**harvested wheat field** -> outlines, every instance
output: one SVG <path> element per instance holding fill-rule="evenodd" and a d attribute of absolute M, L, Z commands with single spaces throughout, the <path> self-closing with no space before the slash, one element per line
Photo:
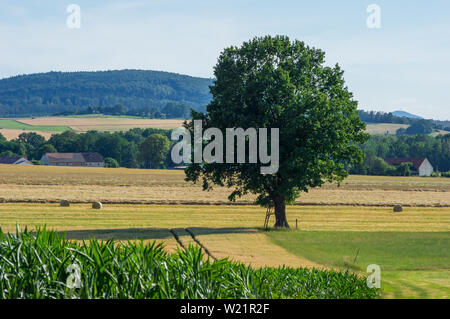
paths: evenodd
<path fill-rule="evenodd" d="M 100 116 L 96 117 L 47 117 L 35 118 L 17 119 L 17 121 L 28 125 L 37 126 L 68 126 L 73 130 L 77 132 L 85 132 L 90 130 L 107 131 L 125 131 L 135 127 L 144 128 L 153 128 L 170 129 L 182 126 L 183 120 L 161 119 L 144 119 L 128 117 L 112 116 Z"/>
<path fill-rule="evenodd" d="M 266 265 L 275 266 L 288 265 L 298 267 L 314 267 L 325 268 L 311 261 L 291 254 L 274 244 L 263 234 L 258 231 L 264 218 L 264 209 L 250 205 L 245 208 L 234 206 L 218 206 L 149 205 L 106 205 L 101 211 L 93 211 L 88 204 L 76 204 L 69 207 L 61 207 L 57 204 L 8 204 L 0 204 L 0 224 L 3 230 L 9 232 L 15 231 L 16 225 L 22 227 L 44 227 L 65 232 L 68 238 L 74 240 L 84 240 L 93 237 L 97 239 L 106 240 L 112 239 L 121 241 L 132 240 L 157 241 L 163 243 L 169 251 L 173 251 L 178 244 L 184 247 L 198 244 L 193 238 L 192 234 L 205 245 L 211 254 L 217 258 L 228 258 L 258 267 Z M 278 258 L 273 258 L 274 254 L 278 254 Z M 178 237 L 176 240 L 173 233 Z"/>
<path fill-rule="evenodd" d="M 398 129 L 402 128 L 406 129 L 410 126 L 406 124 L 398 124 L 378 123 L 374 123 L 372 124 L 367 124 L 366 127 L 366 132 L 370 134 L 380 134 L 385 135 L 386 133 L 390 135 L 395 135 Z"/>
<path fill-rule="evenodd" d="M 0 225 L 8 231 L 13 231 L 17 222 L 20 226 L 31 225 L 43 225 L 60 230 L 110 230 L 114 233 L 122 229 L 118 234 L 121 239 L 131 238 L 135 232 L 128 229 L 147 229 L 136 238 L 151 239 L 155 231 L 164 229 L 191 228 L 196 232 L 203 235 L 210 229 L 221 229 L 222 233 L 227 233 L 238 227 L 237 234 L 263 227 L 265 213 L 265 209 L 257 206 L 201 205 L 143 205 L 105 204 L 102 210 L 93 210 L 89 204 L 72 204 L 68 207 L 61 207 L 55 203 L 0 203 Z M 295 219 L 299 224 L 299 229 L 306 231 L 327 231 L 331 230 L 342 231 L 450 231 L 450 208 L 429 208 L 407 207 L 402 214 L 394 214 L 390 207 L 303 206 L 302 206 L 289 206 L 287 209 L 288 221 L 295 229 Z M 161 232 L 156 236 L 163 236 Z"/>
<path fill-rule="evenodd" d="M 93 116 L 89 117 L 51 117 L 29 118 L 5 119 L 0 119 L 2 125 L 0 128 L 0 133 L 8 140 L 16 139 L 21 133 L 25 133 L 33 132 L 41 135 L 48 140 L 52 134 L 60 133 L 69 130 L 79 133 L 86 132 L 92 130 L 112 132 L 119 131 L 126 131 L 136 127 L 143 128 L 149 128 L 172 129 L 182 126 L 184 120 L 170 119 L 146 119 L 129 117 L 115 116 Z"/>
<path fill-rule="evenodd" d="M 319 267 L 320 265 L 305 258 L 291 254 L 273 244 L 260 230 L 263 225 L 265 209 L 255 206 L 153 205 L 106 205 L 101 211 L 92 210 L 88 204 L 74 204 L 69 207 L 61 207 L 57 204 L 39 204 L 5 203 L 0 205 L 0 225 L 4 231 L 14 231 L 17 223 L 20 227 L 44 227 L 67 232 L 67 238 L 81 240 L 93 237 L 99 239 L 132 240 L 137 239 L 163 241 L 171 250 L 177 245 L 171 230 L 178 236 L 182 245 L 186 247 L 190 244 L 196 245 L 191 233 L 208 249 L 212 256 L 219 258 L 229 257 L 256 266 L 269 265 L 273 266 L 284 265 L 310 267 Z M 445 208 L 407 208 L 402 215 L 394 215 L 389 208 L 375 207 L 346 207 L 290 206 L 287 211 L 289 223 L 295 228 L 295 220 L 299 220 L 299 229 L 303 231 L 335 231 L 344 232 L 348 231 L 369 232 L 385 231 L 396 232 L 420 232 L 424 231 L 443 232 L 450 232 L 450 210 Z"/>
<path fill-rule="evenodd" d="M 201 186 L 184 181 L 184 172 L 177 170 L 157 170 L 68 167 L 58 167 L 36 166 L 23 167 L 4 165 L 0 165 L 0 197 L 13 202 L 58 202 L 62 198 L 81 203 L 96 201 L 108 203 L 165 204 L 229 204 L 228 198 L 229 190 L 225 188 L 217 188 L 207 193 L 202 191 Z M 297 200 L 297 204 L 306 205 L 346 205 L 389 206 L 399 204 L 407 206 L 426 207 L 450 207 L 450 178 L 394 177 L 351 176 L 338 187 L 336 184 L 328 184 L 304 194 Z M 253 197 L 249 195 L 238 200 L 236 204 L 251 204 Z"/>
<path fill-rule="evenodd" d="M 55 134 L 55 133 L 39 131 L 37 130 L 32 130 L 14 129 L 0 129 L 0 134 L 1 134 L 8 140 L 10 140 L 17 139 L 20 134 L 25 133 L 29 133 L 33 132 L 42 136 L 47 140 L 52 136 L 50 135 Z"/>

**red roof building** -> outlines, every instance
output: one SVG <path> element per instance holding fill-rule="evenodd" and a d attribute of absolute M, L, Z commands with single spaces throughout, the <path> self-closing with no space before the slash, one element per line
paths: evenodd
<path fill-rule="evenodd" d="M 400 165 L 400 164 L 409 162 L 413 164 L 413 167 L 415 171 L 416 172 L 421 176 L 431 176 L 434 170 L 433 167 L 427 158 L 414 158 L 410 157 L 412 158 L 388 158 L 384 160 L 390 165 Z"/>

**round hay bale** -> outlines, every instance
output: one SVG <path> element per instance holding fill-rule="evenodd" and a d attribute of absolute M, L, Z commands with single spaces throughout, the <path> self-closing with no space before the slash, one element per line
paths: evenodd
<path fill-rule="evenodd" d="M 70 206 L 70 202 L 67 200 L 61 200 L 60 202 L 60 206 L 63 207 L 68 207 Z"/>
<path fill-rule="evenodd" d="M 95 209 L 101 209 L 102 207 L 102 203 L 100 202 L 93 202 L 92 204 L 92 208 Z"/>
<path fill-rule="evenodd" d="M 401 205 L 395 205 L 393 211 L 396 212 L 403 212 L 403 209 Z"/>

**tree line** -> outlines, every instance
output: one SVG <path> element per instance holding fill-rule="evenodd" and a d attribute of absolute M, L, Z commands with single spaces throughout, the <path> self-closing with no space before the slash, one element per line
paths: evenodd
<path fill-rule="evenodd" d="M 0 133 L 0 156 L 16 156 L 25 157 L 37 164 L 45 153 L 66 152 L 99 152 L 105 159 L 105 166 L 110 167 L 145 168 L 167 168 L 173 166 L 170 156 L 170 148 L 174 143 L 169 140 L 170 136 L 170 130 L 149 128 L 143 129 L 139 128 L 135 128 L 124 132 L 116 132 L 112 133 L 106 132 L 91 131 L 84 133 L 76 133 L 72 131 L 66 131 L 62 133 L 52 135 L 50 139 L 46 141 L 44 137 L 34 132 L 25 132 L 19 135 L 17 139 L 7 141 Z"/>
<path fill-rule="evenodd" d="M 450 172 L 450 134 L 433 137 L 429 135 L 418 135 L 388 136 L 374 135 L 361 147 L 365 154 L 364 162 L 349 169 L 352 174 L 373 175 L 409 175 L 412 168 L 409 164 L 409 169 L 404 165 L 401 167 L 394 167 L 387 164 L 383 159 L 390 158 L 406 158 L 404 157 L 426 158 L 430 161 L 436 171 L 445 172 Z"/>
<path fill-rule="evenodd" d="M 118 166 L 132 168 L 168 168 L 174 165 L 170 157 L 170 150 L 174 143 L 170 138 L 171 130 L 150 128 L 134 128 L 124 132 L 116 132 L 112 133 L 106 132 L 91 131 L 84 133 L 77 133 L 70 131 L 52 135 L 47 142 L 43 136 L 32 132 L 20 134 L 16 140 L 7 141 L 0 133 L 0 156 L 23 156 L 37 163 L 46 152 L 97 152 L 103 155 L 107 160 L 107 165 L 113 167 Z M 384 160 L 385 158 L 408 157 L 427 157 L 435 169 L 444 172 L 450 172 L 450 134 L 433 137 L 429 135 L 419 135 L 389 136 L 373 135 L 365 144 L 360 146 L 365 155 L 363 163 L 346 168 L 353 174 L 372 175 L 409 175 L 412 168 L 405 165 L 398 167 L 389 166 Z"/>

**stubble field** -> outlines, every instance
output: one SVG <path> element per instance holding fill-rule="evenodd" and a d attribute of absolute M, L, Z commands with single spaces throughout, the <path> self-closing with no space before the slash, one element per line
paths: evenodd
<path fill-rule="evenodd" d="M 99 200 L 106 203 L 155 204 L 229 204 L 228 198 L 229 190 L 225 188 L 217 188 L 210 192 L 203 192 L 200 184 L 189 183 L 184 181 L 184 172 L 180 170 L 157 170 L 93 168 L 30 166 L 24 167 L 0 165 L 0 197 L 12 202 L 57 202 L 64 198 L 74 202 L 83 203 Z M 395 177 L 361 176 L 351 176 L 339 186 L 335 184 L 330 184 L 303 194 L 296 202 L 300 205 L 345 205 L 368 206 L 389 206 L 397 204 L 419 207 L 450 207 L 450 178 Z M 237 204 L 251 204 L 254 197 L 250 195 L 237 200 Z"/>
<path fill-rule="evenodd" d="M 175 119 L 149 119 L 121 116 L 80 116 L 78 117 L 49 117 L 33 118 L 17 119 L 17 121 L 26 125 L 36 126 L 40 127 L 45 126 L 65 126 L 69 127 L 76 132 L 85 132 L 90 130 L 107 131 L 125 131 L 135 127 L 146 128 L 153 128 L 170 129 L 182 126 L 183 120 Z"/>
<path fill-rule="evenodd" d="M 86 132 L 90 130 L 114 132 L 119 131 L 126 131 L 136 127 L 145 128 L 150 128 L 171 129 L 182 126 L 183 120 L 173 119 L 147 119 L 123 116 L 109 116 L 96 115 L 92 116 L 56 117 L 22 118 L 12 119 L 0 119 L 0 133 L 8 140 L 16 139 L 21 133 L 28 132 L 34 132 L 43 136 L 48 140 L 52 134 L 59 133 L 69 130 L 79 133 Z"/>

